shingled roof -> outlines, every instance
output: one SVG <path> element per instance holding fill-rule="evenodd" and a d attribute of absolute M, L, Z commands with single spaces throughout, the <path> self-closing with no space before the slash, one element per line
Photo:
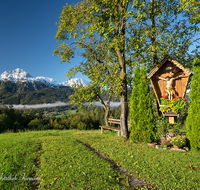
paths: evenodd
<path fill-rule="evenodd" d="M 172 62 L 173 63 L 180 69 L 187 73 L 188 75 L 192 74 L 189 70 L 183 67 L 180 63 L 173 59 L 169 56 L 167 56 L 155 67 L 147 77 L 148 78 L 150 79 L 162 66 L 162 65 L 168 61 Z"/>

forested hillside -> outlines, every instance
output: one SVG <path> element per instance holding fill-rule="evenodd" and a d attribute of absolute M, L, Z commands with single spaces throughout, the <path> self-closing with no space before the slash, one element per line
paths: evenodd
<path fill-rule="evenodd" d="M 11 83 L 13 82 L 7 81 L 5 82 L 0 82 L 0 104 L 30 104 L 35 104 L 50 103 L 54 103 L 57 101 L 65 102 L 69 102 L 69 96 L 73 94 L 73 88 L 68 86 L 56 87 L 48 87 L 41 83 L 42 84 L 35 83 L 35 85 L 31 83 L 23 82 Z M 100 95 L 102 99 L 103 99 L 107 100 L 108 96 L 103 93 L 100 94 Z M 119 98 L 114 98 L 114 94 L 113 96 L 112 101 L 120 101 Z"/>
<path fill-rule="evenodd" d="M 1 84 L 0 87 L 0 104 L 34 104 L 49 103 L 53 103 L 57 101 L 68 102 L 69 100 L 69 96 L 73 93 L 73 89 L 70 87 L 63 87 L 57 88 L 47 87 L 43 86 L 43 89 L 37 90 L 31 89 L 33 88 L 28 88 L 28 84 L 22 84 L 21 82 L 21 86 L 20 91 L 16 89 L 19 89 L 20 84 L 16 85 L 8 81 L 6 82 Z"/>

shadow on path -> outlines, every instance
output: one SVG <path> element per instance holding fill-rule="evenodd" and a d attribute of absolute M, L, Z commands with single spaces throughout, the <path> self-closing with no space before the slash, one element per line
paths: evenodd
<path fill-rule="evenodd" d="M 80 143 L 84 145 L 92 151 L 94 152 L 100 157 L 108 161 L 112 164 L 114 169 L 122 173 L 128 177 L 128 181 L 130 189 L 131 188 L 136 188 L 136 186 L 139 190 L 141 188 L 150 189 L 148 190 L 152 189 L 152 186 L 148 186 L 148 184 L 144 183 L 142 179 L 139 179 L 132 175 L 127 171 L 119 165 L 116 164 L 114 160 L 112 160 L 108 157 L 103 154 L 99 151 L 94 149 L 95 148 L 92 148 L 90 144 L 83 143 L 82 141 L 76 140 Z"/>

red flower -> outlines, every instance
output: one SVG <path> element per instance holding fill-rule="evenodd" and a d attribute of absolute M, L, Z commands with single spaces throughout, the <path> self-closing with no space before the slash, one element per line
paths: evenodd
<path fill-rule="evenodd" d="M 161 97 L 165 98 L 168 96 L 164 95 Z"/>
<path fill-rule="evenodd" d="M 177 99 L 179 99 L 178 95 L 176 98 Z"/>
<path fill-rule="evenodd" d="M 167 99 L 164 100 L 167 101 Z"/>
<path fill-rule="evenodd" d="M 173 101 L 176 101 L 176 99 L 173 99 Z"/>
<path fill-rule="evenodd" d="M 186 98 L 183 98 L 183 101 L 186 101 Z"/>
<path fill-rule="evenodd" d="M 178 95 L 174 94 L 175 97 Z"/>
<path fill-rule="evenodd" d="M 165 89 L 163 92 L 166 93 Z"/>

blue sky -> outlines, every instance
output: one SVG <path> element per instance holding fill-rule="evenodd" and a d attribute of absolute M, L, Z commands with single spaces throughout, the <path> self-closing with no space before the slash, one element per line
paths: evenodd
<path fill-rule="evenodd" d="M 72 59 L 70 63 L 64 63 L 60 64 L 61 58 L 53 56 L 53 52 L 58 45 L 60 44 L 56 42 L 55 36 L 57 31 L 57 26 L 54 24 L 59 21 L 59 17 L 61 13 L 63 7 L 66 3 L 70 4 L 74 4 L 78 2 L 78 0 L 6 0 L 2 0 L 0 3 L 0 21 L 1 25 L 0 36 L 0 74 L 7 70 L 13 70 L 17 68 L 21 68 L 30 74 L 34 77 L 38 76 L 51 77 L 59 83 L 69 80 L 66 76 L 66 71 L 71 67 L 78 64 L 82 59 L 79 57 Z M 82 78 L 88 81 L 87 77 L 80 74 L 78 74 L 74 77 L 78 78 Z"/>
<path fill-rule="evenodd" d="M 66 3 L 71 4 L 76 4 L 79 0 L 7 0 L 0 0 L 0 21 L 1 25 L 0 36 L 0 74 L 7 70 L 13 70 L 17 68 L 21 68 L 30 74 L 34 77 L 39 76 L 49 77 L 54 79 L 59 83 L 69 79 L 65 76 L 69 68 L 79 64 L 82 60 L 82 58 L 77 56 L 68 63 L 64 63 L 60 64 L 61 58 L 53 56 L 53 52 L 59 44 L 56 41 L 55 37 L 57 30 L 57 26 L 54 24 L 59 21 L 59 17 L 61 13 L 63 7 Z M 82 78 L 88 81 L 88 77 L 78 74 L 74 77 L 78 78 Z M 192 49 L 196 46 L 192 46 L 191 50 Z"/>

